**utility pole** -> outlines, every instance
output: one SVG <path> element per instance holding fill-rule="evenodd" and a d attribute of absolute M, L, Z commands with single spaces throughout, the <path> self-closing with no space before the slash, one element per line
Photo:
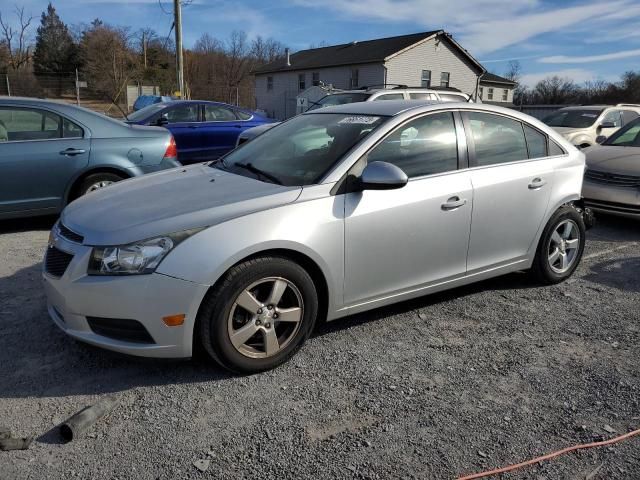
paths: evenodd
<path fill-rule="evenodd" d="M 147 46 L 146 33 L 144 30 L 142 33 L 142 40 L 143 56 L 143 60 L 145 71 L 147 68 Z"/>
<path fill-rule="evenodd" d="M 176 51 L 177 84 L 180 98 L 184 98 L 184 72 L 183 59 L 182 36 L 181 2 L 181 0 L 174 0 L 174 21 L 175 29 Z"/>
<path fill-rule="evenodd" d="M 78 70 L 76 67 L 75 72 L 76 94 L 76 100 L 78 107 L 80 104 L 80 87 Z"/>

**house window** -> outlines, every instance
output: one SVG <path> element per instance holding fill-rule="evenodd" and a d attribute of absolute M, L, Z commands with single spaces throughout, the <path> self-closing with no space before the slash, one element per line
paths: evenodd
<path fill-rule="evenodd" d="M 359 86 L 359 69 L 355 68 L 351 70 L 351 74 L 350 87 L 354 88 Z"/>
<path fill-rule="evenodd" d="M 502 97 L 502 101 L 506 102 L 508 99 L 508 89 L 503 89 Z"/>
<path fill-rule="evenodd" d="M 448 72 L 443 72 L 442 71 L 441 76 L 440 86 L 445 87 L 449 87 L 450 85 L 450 73 Z"/>
<path fill-rule="evenodd" d="M 489 100 L 493 100 L 493 96 L 494 90 L 493 88 L 488 88 L 488 94 L 487 99 Z"/>
<path fill-rule="evenodd" d="M 320 82 L 320 77 L 319 72 L 313 72 L 312 75 L 312 85 L 315 86 L 319 86 Z"/>
<path fill-rule="evenodd" d="M 303 73 L 298 75 L 299 89 L 301 91 L 305 90 L 306 89 L 306 85 L 305 74 Z"/>
<path fill-rule="evenodd" d="M 431 71 L 429 70 L 422 70 L 421 79 L 421 86 L 427 88 L 431 86 Z"/>
<path fill-rule="evenodd" d="M 479 90 L 479 98 L 481 98 L 482 100 L 483 96 L 483 87 L 480 87 Z"/>
<path fill-rule="evenodd" d="M 272 76 L 268 76 L 267 79 L 267 91 L 269 91 L 273 90 L 273 78 Z"/>

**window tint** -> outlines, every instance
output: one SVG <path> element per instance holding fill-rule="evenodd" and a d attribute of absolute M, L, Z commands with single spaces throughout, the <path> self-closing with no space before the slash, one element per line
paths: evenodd
<path fill-rule="evenodd" d="M 468 112 L 467 114 L 475 147 L 475 160 L 477 166 L 483 166 L 523 160 L 528 158 L 525 140 L 522 126 L 520 122 L 501 116 L 478 112 Z"/>
<path fill-rule="evenodd" d="M 387 94 L 381 95 L 375 98 L 373 99 L 377 101 L 380 100 L 400 100 L 404 99 L 404 97 L 402 93 L 399 93 L 395 94 Z"/>
<path fill-rule="evenodd" d="M 67 119 L 63 119 L 63 138 L 83 138 L 83 129 L 74 123 Z"/>
<path fill-rule="evenodd" d="M 604 116 L 601 122 L 602 123 L 609 123 L 609 122 L 614 124 L 614 127 L 621 127 L 622 125 L 622 112 L 619 110 L 613 110 L 608 112 L 604 115 Z"/>
<path fill-rule="evenodd" d="M 62 121 L 61 117 L 56 114 L 37 109 L 21 108 L 0 108 L 0 141 L 16 141 L 43 140 L 61 138 L 61 125 Z"/>
<path fill-rule="evenodd" d="M 174 107 L 169 109 L 165 112 L 167 120 L 171 123 L 190 122 L 195 122 L 199 121 L 198 116 L 198 104 L 187 104 Z"/>
<path fill-rule="evenodd" d="M 545 135 L 534 129 L 524 124 L 524 130 L 529 154 L 529 158 L 539 158 L 547 156 L 547 140 Z"/>
<path fill-rule="evenodd" d="M 409 98 L 412 100 L 435 100 L 435 96 L 433 94 L 421 92 L 413 92 L 409 93 Z"/>
<path fill-rule="evenodd" d="M 550 139 L 549 142 L 549 156 L 557 156 L 566 154 L 565 150 L 561 147 L 554 141 Z"/>
<path fill-rule="evenodd" d="M 400 127 L 389 135 L 368 154 L 368 162 L 383 161 L 394 164 L 400 168 L 410 177 L 414 177 L 456 170 L 458 164 L 456 132 L 452 113 L 448 112 L 428 115 L 412 121 Z"/>
<path fill-rule="evenodd" d="M 237 116 L 240 120 L 248 120 L 252 118 L 252 116 L 250 113 L 239 110 L 236 110 L 235 112 Z"/>
<path fill-rule="evenodd" d="M 460 95 L 452 94 L 445 94 L 439 93 L 441 101 L 448 102 L 466 102 L 467 100 L 464 96 Z"/>
<path fill-rule="evenodd" d="M 237 119 L 232 109 L 217 105 L 210 105 L 206 104 L 205 107 L 205 121 L 234 121 Z"/>

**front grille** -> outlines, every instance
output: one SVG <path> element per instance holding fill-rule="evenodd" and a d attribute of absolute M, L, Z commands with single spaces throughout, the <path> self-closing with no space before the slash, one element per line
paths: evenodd
<path fill-rule="evenodd" d="M 45 260 L 45 271 L 51 275 L 57 277 L 61 277 L 65 272 L 73 257 L 73 255 L 62 251 L 53 246 L 49 246 L 46 253 Z"/>
<path fill-rule="evenodd" d="M 72 231 L 66 227 L 61 223 L 58 224 L 58 229 L 61 236 L 72 242 L 82 244 L 84 240 L 83 236 Z"/>
<path fill-rule="evenodd" d="M 92 331 L 99 335 L 117 340 L 138 343 L 151 344 L 155 343 L 153 339 L 145 327 L 138 320 L 91 317 L 87 317 L 87 321 Z"/>
<path fill-rule="evenodd" d="M 599 183 L 612 185 L 622 187 L 640 187 L 640 176 L 624 175 L 616 174 L 589 169 L 585 173 L 585 177 L 591 181 Z"/>

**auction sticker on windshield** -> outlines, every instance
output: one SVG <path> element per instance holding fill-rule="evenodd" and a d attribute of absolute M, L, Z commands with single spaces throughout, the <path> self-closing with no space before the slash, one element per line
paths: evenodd
<path fill-rule="evenodd" d="M 351 117 L 346 117 L 342 119 L 337 123 L 341 124 L 360 124 L 367 125 L 375 123 L 381 117 L 367 116 L 349 116 Z"/>

